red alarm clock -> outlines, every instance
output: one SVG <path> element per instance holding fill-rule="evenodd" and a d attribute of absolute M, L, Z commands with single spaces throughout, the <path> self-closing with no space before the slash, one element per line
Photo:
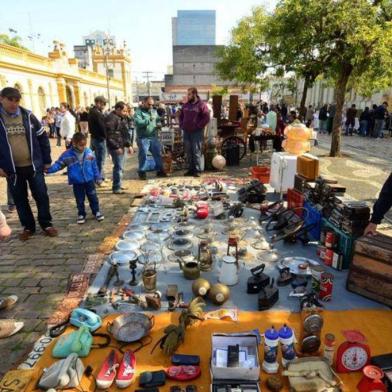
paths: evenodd
<path fill-rule="evenodd" d="M 369 364 L 370 358 L 370 349 L 368 345 L 364 343 L 366 339 L 362 333 L 353 329 L 348 331 L 343 331 L 346 341 L 340 345 L 337 351 L 336 364 L 336 369 L 338 373 L 342 373 L 353 372 L 362 370 L 365 366 Z"/>
<path fill-rule="evenodd" d="M 357 386 L 358 392 L 387 392 L 387 388 L 383 382 L 384 373 L 381 369 L 377 367 L 372 365 L 368 365 L 363 368 L 363 377 Z"/>

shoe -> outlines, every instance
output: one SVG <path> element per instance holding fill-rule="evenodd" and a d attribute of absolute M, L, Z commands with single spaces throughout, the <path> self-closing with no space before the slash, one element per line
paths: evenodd
<path fill-rule="evenodd" d="M 147 176 L 145 172 L 139 172 L 138 175 L 140 180 L 147 180 Z"/>
<path fill-rule="evenodd" d="M 200 177 L 200 173 L 196 172 L 193 174 L 193 177 L 199 178 Z"/>
<path fill-rule="evenodd" d="M 56 237 L 58 234 L 58 230 L 52 226 L 50 227 L 48 227 L 44 229 L 43 230 L 45 234 L 46 235 L 50 237 Z"/>
<path fill-rule="evenodd" d="M 123 358 L 119 367 L 116 380 L 116 384 L 118 388 L 126 388 L 133 382 L 135 378 L 136 364 L 136 357 L 132 351 L 125 351 Z"/>
<path fill-rule="evenodd" d="M 113 190 L 113 194 L 124 194 L 125 192 L 124 191 L 120 189 L 115 189 L 117 190 Z"/>
<path fill-rule="evenodd" d="M 188 171 L 184 173 L 184 176 L 193 176 L 194 174 L 194 172 L 192 171 Z"/>
<path fill-rule="evenodd" d="M 83 224 L 87 221 L 86 220 L 85 216 L 81 215 L 79 215 L 77 219 L 77 224 Z"/>
<path fill-rule="evenodd" d="M 122 190 L 126 190 L 128 188 L 121 186 L 120 189 Z"/>
<path fill-rule="evenodd" d="M 97 212 L 95 216 L 97 221 L 100 222 L 104 220 L 104 215 L 99 212 Z"/>
<path fill-rule="evenodd" d="M 98 389 L 108 389 L 112 384 L 116 376 L 117 370 L 119 366 L 119 360 L 115 350 L 112 350 L 105 360 L 96 378 L 96 384 Z"/>
<path fill-rule="evenodd" d="M 19 235 L 19 239 L 22 241 L 27 241 L 30 237 L 34 235 L 34 232 L 30 230 L 26 229 L 24 229 Z"/>
<path fill-rule="evenodd" d="M 165 178 L 169 176 L 165 173 L 166 172 L 160 171 L 158 172 L 157 173 L 157 177 L 160 178 Z"/>
<path fill-rule="evenodd" d="M 3 298 L 0 298 L 0 310 L 10 309 L 15 305 L 18 300 L 18 297 L 15 295 L 11 295 Z"/>
<path fill-rule="evenodd" d="M 11 319 L 4 319 L 0 320 L 0 338 L 6 338 L 11 336 L 15 334 L 21 330 L 24 326 L 24 322 L 19 322 L 15 320 Z"/>
<path fill-rule="evenodd" d="M 14 205 L 8 205 L 7 210 L 9 213 L 12 213 L 16 211 L 16 206 Z"/>

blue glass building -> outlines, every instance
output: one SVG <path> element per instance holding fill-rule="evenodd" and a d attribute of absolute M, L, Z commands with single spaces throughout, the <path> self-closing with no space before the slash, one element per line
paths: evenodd
<path fill-rule="evenodd" d="M 176 18 L 173 18 L 173 45 L 216 45 L 216 10 L 178 10 Z"/>

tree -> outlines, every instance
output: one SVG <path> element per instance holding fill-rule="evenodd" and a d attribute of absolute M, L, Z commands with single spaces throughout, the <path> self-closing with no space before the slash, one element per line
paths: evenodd
<path fill-rule="evenodd" d="M 27 48 L 21 44 L 21 38 L 18 36 L 10 37 L 6 34 L 0 34 L 0 42 L 1 44 L 5 44 L 19 48 L 26 50 L 28 50 L 28 48 Z"/>

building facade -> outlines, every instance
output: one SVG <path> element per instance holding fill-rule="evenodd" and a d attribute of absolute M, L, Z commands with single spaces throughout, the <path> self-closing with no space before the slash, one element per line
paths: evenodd
<path fill-rule="evenodd" d="M 10 86 L 18 88 L 22 94 L 22 106 L 31 110 L 39 116 L 44 114 L 47 107 L 58 106 L 62 102 L 68 102 L 72 107 L 83 106 L 88 106 L 94 102 L 94 98 L 99 95 L 108 96 L 108 90 L 106 74 L 101 72 L 101 68 L 97 66 L 95 71 L 79 68 L 77 59 L 68 57 L 63 44 L 55 41 L 54 48 L 47 57 L 38 55 L 22 49 L 2 44 L 0 46 L 0 88 Z M 112 103 L 121 100 L 132 102 L 130 74 L 120 72 L 115 75 L 124 75 L 124 78 L 110 78 L 109 83 L 110 98 Z M 130 69 L 130 59 L 123 53 L 114 53 L 114 61 L 124 62 Z"/>
<path fill-rule="evenodd" d="M 173 46 L 182 45 L 216 45 L 216 10 L 179 10 L 177 13 L 177 17 L 172 18 L 172 38 Z"/>

